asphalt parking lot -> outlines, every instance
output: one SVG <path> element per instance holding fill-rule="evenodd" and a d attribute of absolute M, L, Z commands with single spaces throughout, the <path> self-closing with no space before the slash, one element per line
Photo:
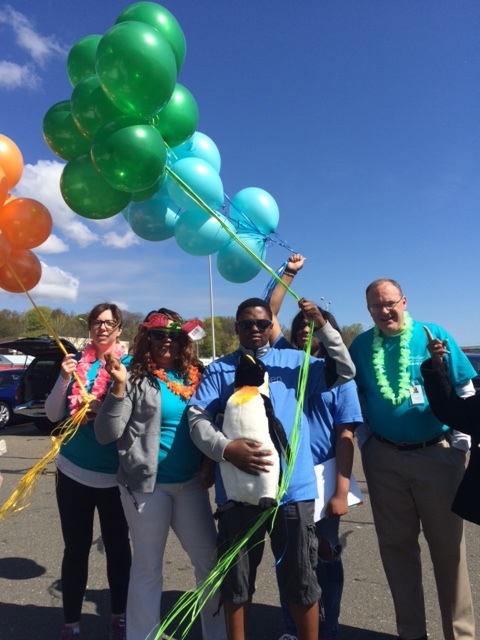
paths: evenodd
<path fill-rule="evenodd" d="M 30 506 L 25 510 L 0 522 L 0 640 L 57 640 L 62 622 L 61 597 L 59 579 L 63 547 L 54 491 L 54 464 L 50 464 L 46 471 L 39 479 Z M 343 519 L 341 529 L 344 548 L 345 586 L 341 614 L 341 640 L 392 640 L 396 638 L 392 603 L 379 557 L 365 483 L 358 455 L 353 469 L 365 497 L 365 504 L 351 509 Z M 29 424 L 11 426 L 0 432 L 0 439 L 6 440 L 7 452 L 0 457 L 0 470 L 3 476 L 0 498 L 3 504 L 26 471 L 31 468 L 50 447 L 50 438 Z M 103 549 L 97 525 L 90 560 L 90 572 L 82 619 L 82 640 L 106 640 L 109 605 Z M 283 632 L 274 573 L 272 556 L 267 552 L 262 563 L 250 620 L 249 640 L 277 640 Z M 188 559 L 172 534 L 167 544 L 163 608 L 167 610 L 181 593 L 194 586 L 193 571 Z M 427 549 L 423 546 L 425 584 L 430 640 L 443 640 L 432 570 Z M 467 546 L 472 587 L 480 626 L 480 528 L 467 523 Z M 197 624 L 189 636 L 192 640 L 202 640 Z"/>

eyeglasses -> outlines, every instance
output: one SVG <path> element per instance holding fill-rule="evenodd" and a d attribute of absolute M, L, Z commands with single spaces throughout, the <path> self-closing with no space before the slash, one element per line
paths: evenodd
<path fill-rule="evenodd" d="M 90 327 L 96 330 L 100 329 L 103 325 L 104 325 L 106 329 L 110 329 L 111 330 L 115 329 L 118 325 L 117 321 L 113 320 L 94 320 L 93 322 L 92 320 Z"/>
<path fill-rule="evenodd" d="M 181 337 L 181 331 L 172 331 L 156 330 L 152 330 L 148 332 L 149 337 L 153 339 L 153 340 L 162 341 L 169 339 L 173 342 L 180 341 Z"/>
<path fill-rule="evenodd" d="M 258 320 L 246 320 L 236 321 L 236 324 L 244 330 L 251 330 L 255 325 L 260 332 L 264 332 L 273 324 L 272 321 L 265 319 L 260 319 Z"/>
<path fill-rule="evenodd" d="M 368 306 L 368 310 L 372 313 L 378 312 L 383 310 L 384 308 L 388 311 L 390 311 L 394 309 L 403 298 L 403 295 L 400 299 L 395 302 L 388 302 L 381 304 L 373 304 Z"/>

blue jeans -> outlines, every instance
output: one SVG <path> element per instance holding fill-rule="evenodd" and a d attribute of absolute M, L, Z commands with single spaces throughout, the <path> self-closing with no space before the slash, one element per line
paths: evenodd
<path fill-rule="evenodd" d="M 332 517 L 322 519 L 316 523 L 316 533 L 319 543 L 318 555 L 319 559 L 316 572 L 318 581 L 322 591 L 323 618 L 320 622 L 320 637 L 324 640 L 337 640 L 339 629 L 338 621 L 340 612 L 340 606 L 343 589 L 344 577 L 343 566 L 341 558 L 341 552 L 342 548 L 339 541 L 339 517 Z M 279 590 L 282 613 L 284 620 L 285 632 L 297 636 L 296 626 L 288 603 L 285 597 L 284 588 L 277 570 L 277 579 Z"/>

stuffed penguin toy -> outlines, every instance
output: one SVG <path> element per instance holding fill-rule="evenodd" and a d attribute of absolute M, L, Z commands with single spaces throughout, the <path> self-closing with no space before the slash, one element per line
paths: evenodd
<path fill-rule="evenodd" d="M 222 430 L 225 436 L 232 440 L 247 438 L 261 443 L 263 449 L 271 450 L 272 454 L 267 458 L 273 463 L 268 472 L 260 472 L 258 476 L 248 474 L 227 461 L 220 461 L 220 470 L 228 500 L 246 503 L 266 508 L 277 505 L 276 499 L 278 492 L 281 468 L 280 455 L 284 456 L 288 465 L 289 444 L 283 427 L 274 414 L 273 407 L 268 394 L 268 374 L 264 364 L 257 358 L 241 353 L 234 377 L 234 392 L 227 403 L 224 415 Z"/>

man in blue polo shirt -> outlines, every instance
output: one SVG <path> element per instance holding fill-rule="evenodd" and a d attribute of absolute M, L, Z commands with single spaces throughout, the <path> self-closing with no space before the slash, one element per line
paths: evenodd
<path fill-rule="evenodd" d="M 261 449 L 256 442 L 244 439 L 228 440 L 217 425 L 233 389 L 234 376 L 240 353 L 247 353 L 261 359 L 268 373 L 270 396 L 277 417 L 283 424 L 287 437 L 291 437 L 297 403 L 296 390 L 304 353 L 291 349 L 280 349 L 268 346 L 272 325 L 272 310 L 263 299 L 253 298 L 243 302 L 237 309 L 235 328 L 240 342 L 239 350 L 212 363 L 207 369 L 190 403 L 189 418 L 192 439 L 204 454 L 217 461 L 227 460 L 240 469 L 254 475 L 268 472 L 268 464 L 264 458 L 272 452 Z M 315 572 L 317 557 L 314 518 L 314 500 L 317 496 L 316 481 L 310 447 L 309 428 L 304 415 L 304 427 L 300 431 L 298 454 L 290 481 L 270 534 L 272 550 L 279 563 L 286 589 L 286 595 L 296 622 L 299 640 L 318 640 L 318 601 L 320 594 Z M 271 523 L 266 522 L 249 542 L 247 552 L 240 554 L 235 565 L 231 567 L 221 586 L 229 640 L 245 640 L 245 625 L 255 586 L 256 571 L 262 555 L 264 537 Z M 311 359 L 306 394 L 306 400 L 354 377 L 354 369 L 340 336 L 323 318 L 314 304 L 304 299 L 298 303 L 306 316 L 314 318 L 315 336 L 324 346 L 329 357 L 325 360 Z M 232 509 L 220 510 L 219 525 L 219 555 L 223 554 L 248 532 L 262 512 L 259 506 L 235 503 Z"/>
<path fill-rule="evenodd" d="M 421 527 L 427 540 L 434 569 L 445 640 L 475 640 L 475 630 L 470 586 L 467 569 L 463 521 L 451 511 L 452 502 L 463 475 L 465 464 L 466 436 L 456 433 L 450 443 L 449 429 L 434 417 L 424 392 L 420 364 L 429 357 L 423 324 L 413 320 L 406 311 L 406 299 L 399 284 L 393 280 L 381 279 L 370 284 L 366 291 L 367 305 L 375 326 L 355 339 L 349 349 L 357 371 L 356 380 L 366 423 L 371 434 L 361 448 L 363 465 L 368 487 L 381 556 L 394 602 L 399 640 L 427 640 L 427 636 L 419 541 Z M 437 325 L 427 324 L 433 336 L 448 342 L 450 353 L 447 358 L 449 376 L 460 395 L 468 393 L 475 372 L 466 357 L 446 331 Z"/>

